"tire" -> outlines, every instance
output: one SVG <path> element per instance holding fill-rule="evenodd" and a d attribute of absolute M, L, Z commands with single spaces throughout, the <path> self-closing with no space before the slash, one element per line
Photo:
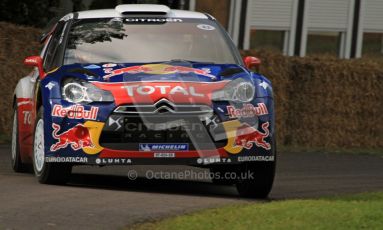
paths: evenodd
<path fill-rule="evenodd" d="M 264 162 L 257 162 L 244 164 L 239 171 L 244 175 L 246 175 L 242 173 L 252 173 L 252 178 L 248 177 L 245 179 L 238 180 L 236 184 L 237 190 L 240 196 L 243 197 L 250 198 L 263 199 L 267 198 L 272 188 L 274 180 L 276 168 L 276 162 L 277 160 L 275 140 L 272 140 L 272 146 L 274 153 L 274 157 L 275 155 L 274 161 Z"/>
<path fill-rule="evenodd" d="M 12 169 L 16 172 L 26 172 L 27 170 L 27 165 L 24 164 L 21 159 L 20 152 L 19 134 L 18 119 L 18 113 L 17 108 L 16 106 L 14 110 L 13 121 L 12 135 L 11 154 L 11 163 Z"/>
<path fill-rule="evenodd" d="M 44 130 L 43 107 L 40 107 L 38 112 L 34 131 L 33 152 L 33 157 L 32 157 L 34 173 L 40 183 L 45 184 L 65 184 L 69 180 L 71 172 L 72 165 L 64 163 L 49 163 L 45 162 Z"/>

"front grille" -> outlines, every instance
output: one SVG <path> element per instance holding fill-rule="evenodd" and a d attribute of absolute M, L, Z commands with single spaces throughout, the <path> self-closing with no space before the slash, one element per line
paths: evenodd
<path fill-rule="evenodd" d="M 207 115 L 213 113 L 212 107 L 206 105 L 184 104 L 175 104 L 171 102 L 166 99 L 162 99 L 153 104 L 147 105 L 125 105 L 117 107 L 114 111 L 114 113 L 127 114 L 144 114 L 148 115 L 167 114 L 171 115 L 173 114 L 178 115 L 182 114 L 197 115 Z"/>
<path fill-rule="evenodd" d="M 108 148 L 119 150 L 139 150 L 139 143 L 188 143 L 189 147 L 189 150 L 208 150 L 222 147 L 226 145 L 226 138 L 215 142 L 209 131 L 213 127 L 198 116 L 188 114 L 181 117 L 177 117 L 159 113 L 154 116 L 150 115 L 148 116 L 142 115 L 113 113 L 108 119 L 103 129 L 100 139 L 101 146 Z M 223 129 L 221 127 L 214 130 L 221 129 L 219 133 L 225 133 Z"/>

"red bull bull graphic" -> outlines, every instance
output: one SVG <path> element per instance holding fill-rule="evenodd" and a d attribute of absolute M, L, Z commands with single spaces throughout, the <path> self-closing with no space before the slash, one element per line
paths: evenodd
<path fill-rule="evenodd" d="M 200 75 L 207 76 L 213 79 L 217 78 L 213 75 L 209 74 L 209 71 L 206 69 L 199 69 L 182 66 L 169 66 L 164 69 L 164 72 L 169 73 L 183 73 L 181 74 L 194 73 Z"/>
<path fill-rule="evenodd" d="M 258 106 L 254 106 L 253 104 L 247 103 L 246 105 L 245 103 L 241 109 L 238 109 L 233 106 L 227 106 L 227 111 L 230 118 L 242 118 L 259 116 L 266 115 L 269 113 L 265 104 L 263 103 L 258 103 Z"/>
<path fill-rule="evenodd" d="M 149 64 L 147 65 L 137 66 L 133 66 L 114 70 L 110 72 L 111 73 L 106 75 L 103 77 L 106 81 L 107 80 L 114 76 L 120 75 L 125 73 L 132 74 L 144 73 L 149 74 L 169 74 L 180 73 L 182 74 L 193 73 L 211 78 L 212 79 L 216 79 L 216 76 L 210 74 L 208 70 L 206 69 L 199 69 L 182 66 L 177 66 L 162 64 Z"/>
<path fill-rule="evenodd" d="M 52 110 L 52 116 L 57 117 L 67 117 L 71 119 L 81 119 L 96 120 L 98 112 L 99 107 L 91 107 L 90 110 L 85 110 L 83 105 L 76 105 L 66 108 L 65 108 L 61 105 L 54 105 L 53 109 Z"/>
<path fill-rule="evenodd" d="M 271 147 L 270 143 L 266 142 L 265 138 L 269 136 L 269 122 L 264 122 L 261 126 L 264 132 L 259 131 L 255 128 L 246 123 L 242 124 L 237 130 L 237 132 L 235 140 L 235 145 L 240 146 L 247 149 L 252 149 L 253 145 L 254 144 L 259 147 L 260 147 L 270 151 Z"/>
<path fill-rule="evenodd" d="M 57 133 L 60 131 L 60 126 L 57 124 L 53 123 L 52 126 L 53 130 L 52 137 L 59 141 L 57 142 L 50 147 L 51 152 L 52 151 L 56 151 L 60 149 L 65 148 L 66 148 L 69 144 L 74 151 L 78 150 L 82 148 L 88 147 L 92 147 L 94 146 L 91 139 L 89 130 L 81 124 L 77 124 L 77 125 L 60 134 Z"/>

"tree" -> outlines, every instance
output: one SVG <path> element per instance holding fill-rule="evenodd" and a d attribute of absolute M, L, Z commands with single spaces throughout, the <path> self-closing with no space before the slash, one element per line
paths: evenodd
<path fill-rule="evenodd" d="M 50 19 L 57 15 L 57 8 L 59 4 L 59 0 L 6 0 L 2 0 L 0 3 L 0 21 L 6 21 L 18 24 L 27 25 L 38 27 L 43 27 L 48 23 Z"/>

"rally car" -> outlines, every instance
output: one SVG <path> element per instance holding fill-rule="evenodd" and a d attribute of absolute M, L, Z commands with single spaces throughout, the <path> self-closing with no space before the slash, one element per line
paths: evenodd
<path fill-rule="evenodd" d="M 14 112 L 12 142 L 12 167 L 17 172 L 24 171 L 26 164 L 32 163 L 35 175 L 41 183 L 67 183 L 73 165 L 100 165 L 167 164 L 189 165 L 208 168 L 213 172 L 235 172 L 238 177 L 213 178 L 216 183 L 236 184 L 241 196 L 266 197 L 271 189 L 275 173 L 276 155 L 274 124 L 274 109 L 271 83 L 267 78 L 250 70 L 260 64 L 259 58 L 251 57 L 242 58 L 223 27 L 210 15 L 196 12 L 172 10 L 162 5 L 119 5 L 114 9 L 87 11 L 71 13 L 62 18 L 42 36 L 43 48 L 40 55 L 25 58 L 24 64 L 35 68 L 30 74 L 19 81 L 14 94 Z"/>

